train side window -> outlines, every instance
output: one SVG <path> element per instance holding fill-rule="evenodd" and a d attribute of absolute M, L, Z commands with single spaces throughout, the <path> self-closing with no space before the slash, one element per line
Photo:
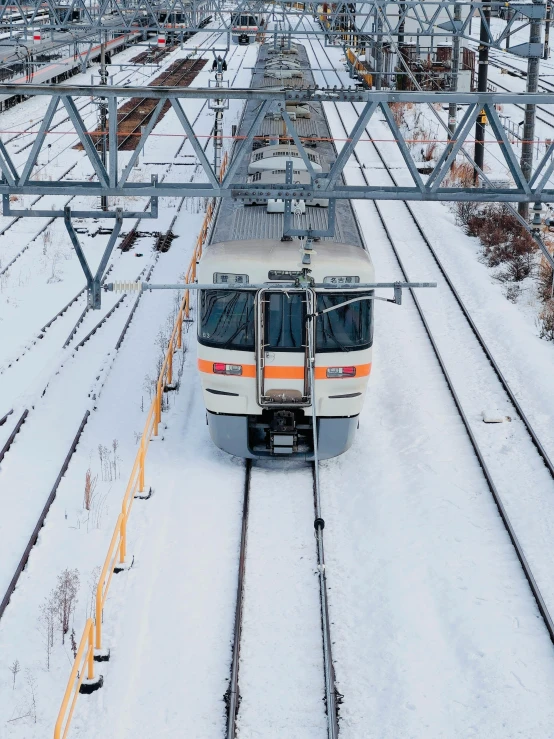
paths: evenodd
<path fill-rule="evenodd" d="M 254 311 L 255 293 L 250 291 L 218 290 L 201 290 L 199 301 L 200 319 L 198 329 L 198 339 L 199 343 L 209 346 L 235 350 L 254 351 L 254 335 L 255 331 L 254 318 Z"/>
<path fill-rule="evenodd" d="M 332 352 L 358 350 L 369 348 L 373 342 L 373 303 L 369 300 L 361 300 L 338 308 L 322 315 L 317 317 L 316 332 L 316 352 Z M 322 310 L 340 304 L 353 298 L 352 293 L 317 293 L 317 310 Z M 363 295 L 372 295 L 371 291 Z"/>

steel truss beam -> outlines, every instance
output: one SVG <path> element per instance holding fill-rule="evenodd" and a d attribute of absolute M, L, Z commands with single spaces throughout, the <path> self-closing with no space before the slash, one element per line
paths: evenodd
<path fill-rule="evenodd" d="M 510 3 L 508 7 L 515 11 L 499 36 L 495 36 L 485 9 L 505 9 L 507 5 L 499 0 L 485 3 L 480 0 L 466 0 L 460 3 L 462 19 L 454 19 L 455 0 L 401 0 L 363 0 L 353 3 L 343 0 L 329 5 L 331 9 L 325 16 L 323 28 L 315 28 L 311 22 L 318 14 L 318 2 L 305 2 L 303 8 L 292 13 L 285 0 L 274 0 L 270 5 L 256 0 L 238 0 L 232 9 L 212 0 L 164 0 L 160 2 L 152 0 L 101 0 L 92 7 L 89 0 L 72 0 L 62 5 L 54 0 L 35 0 L 31 2 L 12 0 L 9 4 L 0 5 L 0 29 L 10 29 L 15 33 L 31 33 L 39 21 L 45 30 L 71 30 L 100 32 L 105 30 L 163 32 L 186 35 L 198 32 L 231 32 L 233 15 L 238 13 L 253 14 L 265 13 L 276 22 L 270 32 L 280 37 L 293 35 L 300 37 L 325 34 L 330 41 L 344 32 L 356 35 L 361 42 L 364 37 L 405 36 L 405 22 L 410 24 L 409 36 L 443 38 L 455 35 L 470 40 L 469 27 L 472 16 L 479 16 L 487 31 L 487 40 L 482 42 L 494 48 L 502 48 L 509 36 L 527 26 L 534 19 L 545 19 L 546 2 L 526 2 Z M 529 49 L 526 43 L 518 50 L 512 46 L 511 52 L 525 56 L 541 54 L 540 49 Z M 381 32 L 375 32 L 374 23 L 377 15 L 385 21 Z M 15 7 L 22 18 L 12 24 L 10 15 Z M 77 24 L 72 21 L 74 17 L 80 18 Z"/>
<path fill-rule="evenodd" d="M 108 132 L 109 160 L 106 167 L 100 160 L 82 118 L 77 111 L 76 98 L 97 94 L 97 87 L 66 87 L 34 85 L 0 85 L 0 92 L 25 89 L 26 94 L 50 95 L 51 100 L 26 161 L 16 166 L 5 147 L 0 144 L 1 193 L 5 214 L 44 217 L 44 211 L 11 209 L 8 196 L 14 194 L 137 197 L 152 198 L 151 215 L 156 216 L 157 198 L 181 196 L 233 198 L 248 201 L 268 199 L 309 199 L 314 198 L 434 201 L 519 202 L 554 202 L 554 188 L 549 181 L 554 171 L 554 149 L 552 145 L 537 166 L 530 183 L 524 177 L 516 154 L 501 124 L 495 108 L 497 104 L 553 103 L 552 94 L 399 92 L 340 89 L 222 89 L 217 92 L 220 98 L 257 101 L 261 103 L 224 179 L 220 184 L 206 156 L 180 101 L 188 99 L 213 98 L 213 88 L 125 88 L 103 87 L 102 93 L 114 113 L 119 98 L 142 97 L 158 100 L 157 111 L 169 100 L 184 137 L 190 138 L 199 163 L 207 174 L 207 182 L 158 182 L 155 176 L 144 182 L 129 182 L 129 175 L 137 154 L 133 154 L 129 163 L 122 169 L 117 162 L 117 128 L 113 114 Z M 350 101 L 365 103 L 334 164 L 328 173 L 317 173 L 309 166 L 310 184 L 279 184 L 262 186 L 238 179 L 239 166 L 248 154 L 253 137 L 257 135 L 264 115 L 283 114 L 290 139 L 299 147 L 302 158 L 309 163 L 308 153 L 286 110 L 286 101 L 313 102 L 331 102 Z M 468 106 L 451 140 L 426 180 L 418 173 L 410 152 L 410 145 L 394 122 L 388 104 L 397 101 L 447 104 L 451 102 Z M 366 127 L 378 109 L 389 126 L 391 142 L 395 142 L 412 176 L 412 184 L 398 186 L 353 186 L 344 184 L 340 177 L 357 144 L 367 138 Z M 477 116 L 483 108 L 490 122 L 495 146 L 502 155 L 514 186 L 454 187 L 445 182 L 451 164 L 464 145 L 473 146 L 468 140 Z M 64 106 L 97 180 L 41 180 L 39 171 L 33 172 L 53 116 L 60 105 Z M 153 123 L 143 130 L 136 152 L 141 150 L 153 128 Z M 79 211 L 79 217 L 98 217 L 99 211 Z M 123 212 L 121 217 L 136 217 L 136 207 L 130 212 Z M 49 216 L 64 216 L 64 211 L 48 211 Z"/>
<path fill-rule="evenodd" d="M 88 306 L 93 309 L 99 309 L 101 306 L 101 281 L 109 259 L 114 247 L 122 226 L 122 214 L 121 209 L 117 209 L 115 215 L 115 222 L 103 255 L 95 274 L 93 275 L 72 224 L 71 219 L 72 214 L 70 208 L 66 207 L 64 213 L 64 222 L 74 248 L 86 278 L 87 284 Z"/>

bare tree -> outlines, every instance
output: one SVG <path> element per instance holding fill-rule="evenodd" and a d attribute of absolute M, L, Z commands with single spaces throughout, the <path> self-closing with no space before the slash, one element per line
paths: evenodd
<path fill-rule="evenodd" d="M 16 659 L 9 668 L 13 676 L 13 680 L 12 689 L 13 691 L 15 687 L 16 677 L 21 668 L 20 669 L 20 664 L 18 660 Z"/>
<path fill-rule="evenodd" d="M 98 444 L 98 452 L 100 461 L 101 469 L 101 479 L 104 480 L 104 464 L 105 448 L 102 444 Z"/>
<path fill-rule="evenodd" d="M 25 678 L 27 683 L 29 702 L 29 706 L 28 715 L 33 721 L 35 724 L 37 721 L 37 713 L 36 692 L 37 684 L 36 679 L 30 670 L 27 668 L 25 671 Z"/>
<path fill-rule="evenodd" d="M 117 473 L 118 469 L 117 464 L 119 460 L 117 453 L 118 447 L 119 447 L 119 443 L 117 439 L 113 439 L 112 443 L 113 455 L 113 464 L 114 476 L 114 480 L 117 479 L 118 474 Z"/>
<path fill-rule="evenodd" d="M 70 636 L 71 646 L 72 651 L 73 653 L 74 659 L 76 659 L 77 653 L 77 646 L 75 632 L 74 628 L 72 628 Z"/>
<path fill-rule="evenodd" d="M 73 570 L 65 569 L 58 577 L 58 584 L 54 591 L 55 597 L 56 614 L 62 635 L 62 643 L 65 643 L 65 636 L 68 632 L 71 615 L 74 611 L 77 601 L 77 595 L 80 583 L 78 569 Z"/>
<path fill-rule="evenodd" d="M 95 608 L 96 591 L 101 572 L 100 566 L 96 566 L 92 571 L 90 576 L 88 580 L 89 591 L 90 595 L 90 604 L 87 610 L 87 616 L 92 618 L 94 616 Z"/>
<path fill-rule="evenodd" d="M 84 497 L 84 501 L 83 505 L 86 510 L 90 511 L 90 510 L 94 495 L 94 493 L 97 483 L 97 476 L 93 477 L 90 468 L 86 472 L 85 480 Z"/>
<path fill-rule="evenodd" d="M 50 657 L 54 642 L 54 632 L 56 617 L 56 594 L 54 589 L 40 607 L 39 624 L 39 630 L 43 636 L 46 653 L 47 671 L 50 667 Z"/>

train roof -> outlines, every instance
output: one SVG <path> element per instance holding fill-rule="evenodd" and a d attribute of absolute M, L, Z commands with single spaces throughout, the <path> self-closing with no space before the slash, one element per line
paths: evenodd
<path fill-rule="evenodd" d="M 198 270 L 198 282 L 211 283 L 214 278 L 214 273 L 246 274 L 250 283 L 267 283 L 269 271 L 282 272 L 297 272 L 302 269 L 301 241 L 285 242 L 275 239 L 264 240 L 236 240 L 213 243 L 205 248 Z M 360 282 L 374 282 L 374 267 L 367 251 L 357 246 L 330 241 L 314 243 L 314 254 L 309 265 L 312 276 L 318 283 L 331 276 L 358 276 Z"/>
<path fill-rule="evenodd" d="M 248 182 L 259 182 L 262 184 L 266 184 L 285 183 L 286 179 L 286 169 L 275 169 L 273 170 L 261 170 L 253 174 L 248 176 Z M 293 183 L 306 184 L 311 184 L 311 176 L 307 171 L 293 170 Z"/>

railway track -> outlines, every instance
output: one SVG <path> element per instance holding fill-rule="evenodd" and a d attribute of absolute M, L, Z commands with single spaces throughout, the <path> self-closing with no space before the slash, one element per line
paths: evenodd
<path fill-rule="evenodd" d="M 335 689 L 323 545 L 323 523 L 316 464 L 303 465 L 276 470 L 246 459 L 230 680 L 224 699 L 227 707 L 226 739 L 235 739 L 239 731 L 266 732 L 268 736 L 290 735 L 292 725 L 298 736 L 321 736 L 324 731 L 333 739 L 338 736 L 338 706 L 341 697 Z M 263 683 L 265 687 L 262 696 L 256 687 Z M 314 572 L 318 576 L 319 591 L 313 580 Z M 269 650 L 266 634 L 271 634 Z M 283 680 L 288 690 L 282 691 Z M 315 552 L 312 540 L 315 531 Z"/>
<path fill-rule="evenodd" d="M 536 108 L 544 116 L 548 116 L 549 120 L 537 114 L 536 119 L 554 129 L 554 112 L 551 111 L 543 106 L 537 105 Z M 513 92 L 509 88 L 501 84 L 496 80 L 490 83 L 495 87 L 508 92 Z M 490 64 L 495 67 L 501 69 L 507 66 L 490 60 Z M 547 92 L 554 92 L 554 85 L 544 86 L 543 84 L 543 90 Z M 514 106 L 523 111 L 525 111 L 525 106 L 515 103 Z M 522 74 L 517 76 L 525 79 L 526 75 Z"/>
<path fill-rule="evenodd" d="M 77 301 L 85 291 L 81 290 L 75 298 L 71 299 L 63 308 L 57 311 L 53 318 L 46 322 L 33 338 L 28 340 L 15 357 L 8 360 L 0 370 L 0 375 L 11 367 L 17 366 L 20 360 L 34 347 L 43 342 L 45 332 L 57 319 L 62 317 L 70 308 L 74 312 L 78 307 Z M 53 218 L 43 227 L 37 233 L 0 272 L 0 276 L 8 271 L 15 263 L 30 247 L 53 220 Z M 63 347 L 67 347 L 76 334 L 79 327 L 88 312 L 86 307 L 79 317 L 74 327 L 70 332 Z M 158 239 L 160 247 L 159 251 L 167 251 L 172 241 L 172 234 L 168 233 L 161 234 Z M 132 230 L 127 236 L 127 243 L 133 242 L 133 234 L 137 235 L 137 230 L 140 225 L 140 219 L 138 219 Z M 197 122 L 206 105 L 204 104 L 194 119 L 193 126 Z M 161 178 L 162 182 L 171 169 L 171 164 Z M 187 73 L 183 72 L 177 77 L 182 82 Z M 176 156 L 184 144 L 180 143 Z M 206 149 L 209 143 L 208 138 L 204 147 Z M 178 210 L 182 207 L 183 200 L 182 198 Z M 66 203 L 67 204 L 74 198 L 70 198 Z M 12 224 L 18 219 L 13 219 Z M 113 268 L 113 260 L 111 265 Z"/>
<path fill-rule="evenodd" d="M 99 364 L 99 368 L 89 394 L 91 408 L 86 409 L 65 455 L 59 472 L 40 512 L 11 578 L 0 602 L 0 620 L 3 615 L 24 569 L 57 493 L 58 488 L 69 466 L 91 412 L 95 405 L 106 378 L 105 358 Z M 100 330 L 129 297 L 125 293 L 117 301 L 73 349 L 68 357 L 63 359 L 55 376 L 57 377 L 68 363 L 68 359 L 74 357 Z M 0 450 L 0 463 L 4 462 L 7 454 L 12 449 L 17 436 L 26 422 L 32 422 L 29 416 L 39 405 L 46 394 L 50 384 L 49 379 L 30 409 L 26 409 L 22 412 L 6 442 Z M 108 353 L 113 362 L 122 345 L 134 315 L 142 297 L 142 292 L 134 300 L 126 320 L 117 335 L 117 339 Z M 149 282 L 157 260 L 157 256 L 149 269 L 143 269 L 139 277 Z M 20 443 L 25 443 L 24 438 Z"/>
<path fill-rule="evenodd" d="M 554 623 L 538 580 L 544 579 L 544 565 L 538 566 L 538 552 L 529 536 L 525 536 L 525 547 L 508 512 L 505 497 L 506 479 L 502 484 L 503 491 L 495 478 L 502 477 L 500 466 L 490 448 L 483 452 L 486 435 L 479 432 L 479 428 L 466 409 L 468 398 L 463 399 L 444 358 L 448 352 L 444 352 L 445 337 L 436 338 L 430 311 L 424 311 L 421 300 L 412 292 L 412 299 L 429 340 L 482 471 L 504 526 L 509 536 L 551 640 L 554 643 Z M 554 465 L 486 343 L 443 266 L 409 203 L 403 202 L 402 206 L 408 217 L 414 236 L 409 242 L 420 256 L 423 249 L 427 251 L 440 275 L 439 286 L 445 288 L 450 296 L 450 304 L 454 305 L 465 326 L 465 333 L 477 345 L 480 358 L 468 373 L 477 372 L 482 382 L 486 371 L 491 382 L 496 382 L 495 395 L 511 415 L 511 423 L 519 422 L 522 427 L 517 439 L 536 455 L 546 474 L 539 476 L 541 491 L 544 495 L 552 495 L 554 479 Z M 388 211 L 386 204 L 372 202 L 404 279 L 408 280 L 408 273 L 399 246 L 400 241 L 405 242 L 406 229 L 398 225 L 398 208 L 394 214 Z M 366 128 L 371 147 L 377 155 L 380 167 L 393 184 L 398 184 L 385 155 L 373 140 L 370 131 Z M 364 183 L 369 184 L 367 172 L 368 161 L 362 161 L 356 150 L 353 155 Z M 344 109 L 333 103 L 345 135 L 351 130 L 344 120 Z M 466 355 L 465 336 L 463 342 L 457 347 Z M 532 548 L 535 556 L 533 564 L 527 550 Z M 353 115 L 360 115 L 356 105 L 352 104 Z M 423 266 L 418 258 L 418 273 Z M 330 60 L 323 46 L 322 53 Z M 541 570 L 541 578 L 537 576 L 536 570 Z M 313 55 L 317 57 L 311 41 Z M 515 503 L 510 495 L 511 507 Z M 548 473 L 549 483 L 544 480 Z M 536 463 L 530 462 L 530 469 Z"/>
<path fill-rule="evenodd" d="M 0 619 L 7 606 L 27 561 L 55 497 L 60 482 L 68 467 L 72 455 L 76 448 L 90 413 L 88 408 L 69 447 L 59 474 L 53 487 L 50 491 L 43 506 L 11 579 L 0 602 Z M 119 313 L 118 308 L 130 301 L 125 293 L 87 333 L 73 348 L 68 356 L 72 357 L 90 342 L 100 329 L 106 325 L 111 318 Z M 117 335 L 117 339 L 108 351 L 110 366 L 121 347 L 143 295 L 141 292 L 130 304 L 126 317 Z M 91 407 L 95 406 L 99 394 L 107 376 L 106 363 L 103 359 L 99 370 L 89 392 Z M 84 288 L 51 319 L 43 327 L 42 331 L 46 331 L 51 326 L 73 306 L 77 306 L 84 293 Z M 14 448 L 13 441 L 30 414 L 25 408 L 8 440 L 2 459 Z M 138 278 L 149 282 L 162 251 L 154 251 L 151 264 L 144 267 Z M 162 246 L 169 244 L 174 237 L 173 230 L 176 214 L 167 231 L 158 238 Z M 50 379 L 38 396 L 42 400 L 46 394 L 50 384 Z M 72 330 L 68 339 L 73 341 L 76 337 L 76 331 Z M 185 199 L 181 198 L 177 213 L 181 210 Z M 1 419 L 5 422 L 11 412 Z M 81 326 L 80 319 L 76 328 Z M 208 138 L 204 147 L 208 147 Z M 202 109 L 195 120 L 201 115 Z M 23 438 L 20 443 L 26 443 Z M 39 343 L 38 339 L 33 345 Z M 58 371 L 53 376 L 57 377 Z"/>

